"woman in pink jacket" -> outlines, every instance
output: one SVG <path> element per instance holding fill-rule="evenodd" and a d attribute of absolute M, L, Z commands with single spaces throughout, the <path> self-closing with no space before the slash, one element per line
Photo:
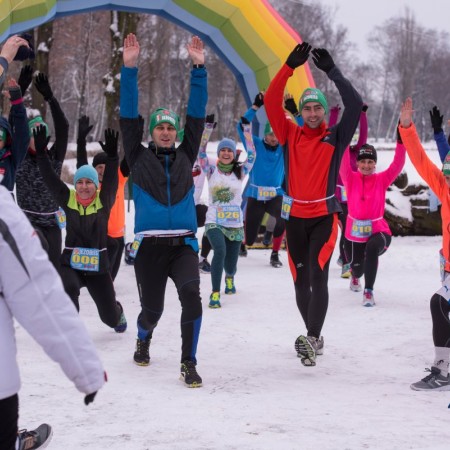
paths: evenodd
<path fill-rule="evenodd" d="M 361 291 L 360 276 L 365 275 L 365 285 L 363 297 L 363 306 L 375 306 L 373 291 L 378 265 L 378 257 L 387 250 L 391 242 L 392 234 L 384 217 L 386 191 L 401 171 L 405 162 L 405 148 L 398 136 L 394 159 L 388 169 L 376 174 L 377 151 L 372 145 L 364 144 L 357 155 L 357 171 L 352 170 L 350 162 L 349 149 L 345 153 L 339 170 L 346 189 L 347 195 L 348 213 L 345 234 L 345 252 L 350 261 L 352 272 L 350 283 L 350 290 L 357 292 Z"/>

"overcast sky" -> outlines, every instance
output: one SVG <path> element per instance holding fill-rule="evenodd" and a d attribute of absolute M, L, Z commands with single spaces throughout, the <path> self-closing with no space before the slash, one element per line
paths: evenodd
<path fill-rule="evenodd" d="M 380 25 L 389 18 L 403 14 L 407 5 L 414 12 L 417 22 L 421 25 L 427 28 L 431 28 L 450 32 L 450 0 L 371 0 L 367 1 L 361 0 L 321 0 L 321 4 L 339 7 L 336 17 L 337 22 L 347 27 L 349 31 L 349 37 L 352 42 L 356 43 L 362 52 L 361 59 L 365 59 L 367 52 L 366 40 L 375 26 Z M 290 0 L 297 3 L 314 7 L 314 0 Z"/>

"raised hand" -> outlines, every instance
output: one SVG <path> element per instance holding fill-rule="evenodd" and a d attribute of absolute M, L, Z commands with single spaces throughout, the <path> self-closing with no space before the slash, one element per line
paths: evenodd
<path fill-rule="evenodd" d="M 429 111 L 431 123 L 434 133 L 439 133 L 443 131 L 443 115 L 440 114 L 440 109 L 436 106 L 434 106 L 431 111 Z"/>
<path fill-rule="evenodd" d="M 48 146 L 48 143 L 50 139 L 50 136 L 46 137 L 46 127 L 42 125 L 33 128 L 33 135 L 36 153 L 38 157 L 46 157 L 46 150 Z"/>
<path fill-rule="evenodd" d="M 290 68 L 295 69 L 300 66 L 304 64 L 308 59 L 312 46 L 306 42 L 301 43 L 303 44 L 298 44 L 290 54 L 287 59 L 286 63 Z"/>
<path fill-rule="evenodd" d="M 18 51 L 21 46 L 25 46 L 29 49 L 29 45 L 27 41 L 17 35 L 14 35 L 7 39 L 7 40 L 4 44 L 0 53 L 0 56 L 4 57 L 10 64 L 13 61 Z"/>
<path fill-rule="evenodd" d="M 264 91 L 260 91 L 255 97 L 254 101 L 253 102 L 253 106 L 256 106 L 254 107 L 259 108 L 264 105 Z"/>
<path fill-rule="evenodd" d="M 401 109 L 400 118 L 400 126 L 404 128 L 408 128 L 411 126 L 412 122 L 412 116 L 414 111 L 413 109 L 413 105 L 412 98 L 408 97 L 402 105 Z"/>
<path fill-rule="evenodd" d="M 36 76 L 35 81 L 35 86 L 38 91 L 44 98 L 44 100 L 48 101 L 49 100 L 53 97 L 53 93 L 49 83 L 48 77 L 44 74 L 40 73 Z"/>
<path fill-rule="evenodd" d="M 132 32 L 126 36 L 124 40 L 123 51 L 123 60 L 124 66 L 130 68 L 137 67 L 137 62 L 139 55 L 140 51 L 140 47 L 138 41 L 136 37 Z"/>
<path fill-rule="evenodd" d="M 368 105 L 364 103 L 362 107 L 362 112 L 367 112 L 368 108 Z"/>
<path fill-rule="evenodd" d="M 30 85 L 32 81 L 33 72 L 33 68 L 29 65 L 25 65 L 21 70 L 20 75 L 18 81 L 22 94 L 23 96 Z"/>
<path fill-rule="evenodd" d="M 94 125 L 90 125 L 89 120 L 90 120 L 88 116 L 84 115 L 79 118 L 78 123 L 78 140 L 81 140 L 85 142 L 88 135 L 92 129 Z"/>
<path fill-rule="evenodd" d="M 204 48 L 203 41 L 197 36 L 192 36 L 190 43 L 188 43 L 186 47 L 189 54 L 191 58 L 193 65 L 203 65 L 205 61 Z"/>
<path fill-rule="evenodd" d="M 118 155 L 118 139 L 119 133 L 112 129 L 109 128 L 105 130 L 105 141 L 104 143 L 100 141 L 99 142 L 100 145 L 104 152 L 107 153 L 108 157 L 114 157 Z"/>
<path fill-rule="evenodd" d="M 22 98 L 22 92 L 20 87 L 17 83 L 15 79 L 11 78 L 8 81 L 8 96 L 12 102 L 19 100 Z"/>
<path fill-rule="evenodd" d="M 312 55 L 313 61 L 317 68 L 327 73 L 335 66 L 335 64 L 331 56 L 327 50 L 323 48 L 316 48 L 311 51 Z"/>
<path fill-rule="evenodd" d="M 298 115 L 299 111 L 298 110 L 297 105 L 292 95 L 293 94 L 287 93 L 284 97 L 284 108 L 294 116 Z"/>

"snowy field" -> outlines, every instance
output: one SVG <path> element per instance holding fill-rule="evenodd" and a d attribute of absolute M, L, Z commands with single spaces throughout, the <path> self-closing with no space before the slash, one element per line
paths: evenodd
<path fill-rule="evenodd" d="M 329 281 L 330 303 L 324 328 L 325 352 L 314 368 L 303 367 L 294 349 L 294 340 L 306 331 L 295 304 L 293 284 L 287 265 L 286 251 L 280 253 L 284 267 L 276 270 L 269 265 L 270 250 L 250 250 L 248 258 L 240 258 L 236 277 L 237 295 L 222 297 L 222 309 L 213 311 L 207 307 L 211 286 L 209 275 L 201 274 L 201 290 L 204 308 L 203 322 L 198 351 L 198 370 L 205 382 L 201 389 L 188 389 L 179 381 L 180 335 L 180 306 L 173 283 L 168 283 L 165 311 L 150 346 L 151 362 L 150 367 L 138 367 L 133 361 L 139 303 L 133 267 L 123 264 L 116 280 L 117 296 L 124 306 L 129 325 L 126 334 L 118 335 L 101 323 L 94 304 L 84 288 L 80 301 L 81 314 L 102 358 L 109 380 L 89 407 L 84 406 L 83 397 L 22 329 L 18 328 L 17 336 L 23 385 L 20 395 L 20 427 L 34 428 L 44 421 L 53 425 L 54 435 L 50 448 L 59 450 L 198 449 L 250 450 L 257 449 L 431 449 L 450 449 L 450 392 L 414 392 L 408 386 L 424 377 L 434 357 L 428 299 L 439 287 L 439 250 L 442 237 L 394 238 L 390 248 L 381 258 L 375 290 L 376 308 L 361 307 L 362 293 L 351 293 L 348 280 L 341 279 L 336 254 L 332 258 Z M 393 151 L 379 151 L 378 171 L 385 169 L 393 159 Z M 411 182 L 421 180 L 407 158 L 405 169 Z M 132 240 L 132 211 L 127 217 L 127 241 Z M 439 165 L 439 157 L 432 144 L 427 147 L 429 156 Z M 208 145 L 208 154 L 214 155 L 216 143 Z"/>
<path fill-rule="evenodd" d="M 389 251 L 382 256 L 375 290 L 376 308 L 361 307 L 362 293 L 351 293 L 348 280 L 341 279 L 335 253 L 330 268 L 330 304 L 324 328 L 325 352 L 314 368 L 303 367 L 294 349 L 295 338 L 306 330 L 295 305 L 293 284 L 287 266 L 277 270 L 268 265 L 270 250 L 250 250 L 248 258 L 240 258 L 236 277 L 237 295 L 223 297 L 220 311 L 207 308 L 211 280 L 208 275 L 200 276 L 204 313 L 198 353 L 198 369 L 205 383 L 201 389 L 188 389 L 178 379 L 181 341 L 179 327 L 180 307 L 173 284 L 168 282 L 165 312 L 155 333 L 150 350 L 152 359 L 149 367 L 137 367 L 132 360 L 136 335 L 135 322 L 140 308 L 132 266 L 122 265 L 116 283 L 117 294 L 124 307 L 129 323 L 129 331 L 119 336 L 100 322 L 93 302 L 84 289 L 80 302 L 81 313 L 107 370 L 109 381 L 89 407 L 84 406 L 82 396 L 23 330 L 18 329 L 17 336 L 23 385 L 20 395 L 20 426 L 32 428 L 45 421 L 53 425 L 54 435 L 50 449 L 138 449 L 448 449 L 450 444 L 450 392 L 417 392 L 410 390 L 409 385 L 425 376 L 424 368 L 429 367 L 433 356 L 429 299 L 439 286 L 438 251 L 441 237 L 394 238 Z M 281 251 L 281 260 L 286 263 L 286 251 Z"/>

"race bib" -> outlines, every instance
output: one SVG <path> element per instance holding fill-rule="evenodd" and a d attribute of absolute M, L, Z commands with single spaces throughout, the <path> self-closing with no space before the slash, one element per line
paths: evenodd
<path fill-rule="evenodd" d="M 60 229 L 64 229 L 66 226 L 66 215 L 63 209 L 60 207 L 58 211 L 55 214 L 55 218 L 56 216 L 57 223 Z"/>
<path fill-rule="evenodd" d="M 217 206 L 216 220 L 217 224 L 227 227 L 234 225 L 239 225 L 241 222 L 240 217 L 241 219 L 241 211 L 239 206 L 229 205 L 231 206 Z"/>
<path fill-rule="evenodd" d="M 445 257 L 444 257 L 442 249 L 439 251 L 440 265 L 440 279 L 442 283 L 444 283 L 446 275 L 445 269 L 446 261 Z"/>
<path fill-rule="evenodd" d="M 70 262 L 71 267 L 76 270 L 84 271 L 88 271 L 99 272 L 99 255 L 100 251 L 97 249 L 76 247 L 72 251 Z"/>
<path fill-rule="evenodd" d="M 260 201 L 267 201 L 271 200 L 276 197 L 277 193 L 276 188 L 272 187 L 258 186 L 257 196 L 257 200 Z"/>
<path fill-rule="evenodd" d="M 290 197 L 286 195 L 283 195 L 283 198 L 281 212 L 281 217 L 286 220 L 289 220 L 290 213 L 292 206 L 293 202 L 293 198 Z"/>
<path fill-rule="evenodd" d="M 347 194 L 345 186 L 340 186 L 341 194 L 341 201 L 343 202 L 347 202 Z"/>
<path fill-rule="evenodd" d="M 368 219 L 369 220 L 359 220 L 353 219 L 353 221 L 350 235 L 357 238 L 367 238 L 371 236 L 372 232 L 372 220 Z"/>
<path fill-rule="evenodd" d="M 442 286 L 436 293 L 441 296 L 448 302 L 450 303 L 450 275 L 448 272 L 445 274 L 445 278 L 442 283 Z"/>
<path fill-rule="evenodd" d="M 138 252 L 140 246 L 144 237 L 144 235 L 140 234 L 136 234 L 133 242 L 131 246 L 129 256 L 134 259 L 136 256 Z"/>

